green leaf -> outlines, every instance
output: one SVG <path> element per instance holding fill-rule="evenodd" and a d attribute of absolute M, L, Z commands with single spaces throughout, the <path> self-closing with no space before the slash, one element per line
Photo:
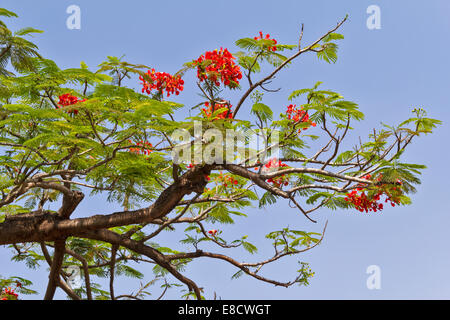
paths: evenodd
<path fill-rule="evenodd" d="M 260 49 L 260 46 L 257 41 L 251 38 L 244 38 L 240 39 L 235 42 L 236 46 L 237 46 L 243 49 L 249 50 L 253 50 Z"/>
<path fill-rule="evenodd" d="M 235 274 L 232 275 L 231 279 L 237 279 L 241 277 L 244 273 L 242 270 L 237 271 Z"/>
<path fill-rule="evenodd" d="M 273 117 L 273 112 L 270 107 L 262 103 L 257 103 L 252 106 L 251 113 L 257 115 L 263 121 L 272 121 Z"/>
<path fill-rule="evenodd" d="M 0 16 L 11 17 L 18 17 L 18 15 L 13 12 L 3 8 L 0 8 Z"/>
<path fill-rule="evenodd" d="M 257 247 L 250 243 L 245 241 L 241 241 L 242 245 L 249 253 L 253 254 L 257 252 Z"/>
<path fill-rule="evenodd" d="M 337 45 L 333 44 L 334 43 L 330 43 L 326 45 L 325 45 L 322 50 L 317 53 L 318 58 L 323 60 L 329 63 L 335 63 L 337 60 Z"/>
<path fill-rule="evenodd" d="M 264 193 L 259 202 L 259 207 L 261 208 L 271 204 L 274 204 L 276 201 L 276 196 L 271 193 L 271 192 L 268 191 Z"/>
<path fill-rule="evenodd" d="M 43 31 L 41 30 L 36 29 L 29 27 L 25 28 L 23 28 L 16 31 L 14 34 L 18 36 L 22 36 L 31 34 L 36 33 L 43 33 Z"/>
<path fill-rule="evenodd" d="M 328 34 L 322 41 L 325 42 L 329 42 L 335 40 L 340 40 L 344 39 L 344 36 L 342 34 L 336 33 L 332 33 Z"/>

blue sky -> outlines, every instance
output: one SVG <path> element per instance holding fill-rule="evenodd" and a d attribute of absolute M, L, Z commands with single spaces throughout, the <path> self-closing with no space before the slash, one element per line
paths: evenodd
<path fill-rule="evenodd" d="M 223 299 L 450 299 L 449 207 L 447 142 L 449 137 L 450 67 L 448 62 L 450 21 L 450 2 L 443 0 L 419 1 L 355 0 L 336 1 L 330 0 L 308 1 L 294 0 L 264 1 L 149 1 L 137 0 L 129 1 L 1 0 L 0 5 L 19 14 L 20 18 L 7 21 L 12 29 L 29 26 L 44 30 L 44 34 L 36 36 L 34 40 L 39 46 L 41 54 L 57 62 L 61 68 L 78 67 L 81 60 L 94 68 L 109 55 L 124 55 L 126 61 L 154 66 L 159 70 L 174 73 L 186 62 L 198 57 L 202 52 L 224 46 L 235 52 L 234 40 L 255 35 L 260 31 L 269 33 L 281 43 L 297 43 L 301 22 L 305 25 L 303 43 L 311 42 L 327 31 L 348 13 L 349 19 L 340 31 L 346 37 L 340 44 L 337 63 L 331 66 L 312 55 L 305 55 L 276 79 L 272 85 L 283 89 L 264 98 L 277 114 L 282 112 L 287 104 L 287 97 L 292 90 L 311 86 L 317 81 L 357 103 L 366 116 L 347 139 L 356 144 L 360 135 L 364 140 L 374 127 L 379 128 L 381 123 L 394 124 L 410 116 L 414 107 L 424 107 L 430 116 L 445 122 L 433 134 L 416 139 L 404 155 L 404 161 L 427 165 L 418 193 L 412 196 L 413 204 L 406 207 L 385 209 L 382 213 L 362 214 L 356 211 L 331 211 L 323 209 L 313 213 L 318 224 L 312 224 L 284 202 L 264 210 L 248 209 L 248 218 L 236 220 L 236 225 L 222 229 L 230 235 L 248 234 L 250 240 L 260 248 L 260 257 L 271 254 L 269 244 L 263 236 L 274 229 L 289 226 L 294 229 L 320 232 L 325 221 L 329 220 L 326 236 L 321 245 L 297 258 L 284 260 L 264 270 L 267 276 L 288 281 L 294 276 L 298 259 L 309 263 L 316 274 L 308 287 L 279 288 L 244 276 L 237 280 L 229 280 L 235 270 L 220 262 L 203 259 L 192 264 L 186 274 L 207 290 L 206 297 L 211 298 L 214 292 Z M 45 267 L 31 271 L 22 264 L 9 262 L 9 250 L 2 248 L 0 254 L 2 276 L 18 275 L 30 278 L 43 296 L 48 275 Z M 100 199 L 86 200 L 79 209 L 78 216 L 111 212 L 116 208 Z M 377 264 L 381 269 L 381 290 L 369 290 L 366 286 L 366 267 Z M 73 4 L 81 7 L 81 30 L 66 29 L 66 8 Z M 366 27 L 367 7 L 373 3 L 381 8 L 381 30 L 370 30 Z M 197 100 L 193 74 L 186 76 L 185 90 L 175 101 L 193 105 Z M 125 294 L 136 288 L 137 281 L 118 280 L 116 292 Z M 178 236 L 171 233 L 158 239 L 161 244 L 174 243 Z M 253 257 L 241 252 L 235 252 L 241 260 L 252 261 Z M 150 275 L 150 267 L 141 265 L 138 269 Z M 137 80 L 129 86 L 140 87 Z M 237 99 L 237 93 L 232 93 L 230 99 Z"/>

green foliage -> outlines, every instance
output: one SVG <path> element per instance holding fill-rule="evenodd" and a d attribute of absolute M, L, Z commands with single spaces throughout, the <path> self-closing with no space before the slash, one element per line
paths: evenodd
<path fill-rule="evenodd" d="M 34 68 L 33 57 L 40 57 L 40 56 L 37 50 L 38 48 L 35 44 L 23 38 L 23 36 L 31 35 L 35 33 L 41 33 L 43 31 L 27 27 L 13 32 L 8 29 L 4 21 L 0 20 L 0 76 L 4 76 L 13 75 L 13 73 L 6 70 L 8 63 L 10 63 L 16 71 L 24 72 L 33 70 Z M 0 17 L 17 17 L 16 14 L 3 8 L 0 8 Z"/>
<path fill-rule="evenodd" d="M 274 66 L 279 66 L 289 58 L 279 53 L 285 50 L 292 50 L 298 47 L 296 45 L 276 44 L 276 51 L 269 50 L 270 47 L 274 46 L 274 41 L 267 39 L 262 39 L 256 40 L 252 38 L 242 38 L 235 42 L 236 46 L 247 51 L 247 53 L 243 52 L 239 52 L 235 54 L 238 59 L 239 65 L 248 71 L 250 75 L 251 72 L 257 73 L 261 71 L 260 62 L 264 61 Z"/>
<path fill-rule="evenodd" d="M 312 245 L 317 244 L 321 239 L 314 236 L 321 236 L 321 234 L 313 232 L 308 232 L 296 230 L 292 230 L 288 228 L 283 229 L 278 231 L 269 232 L 266 236 L 267 239 L 271 239 L 273 241 L 273 245 L 278 251 L 280 247 L 282 251 L 288 253 L 292 253 L 297 251 L 304 247 L 308 248 Z"/>
<path fill-rule="evenodd" d="M 329 63 L 336 63 L 338 56 L 337 58 L 337 53 L 338 45 L 332 41 L 340 40 L 344 39 L 344 36 L 340 34 L 336 33 L 330 33 L 322 39 L 322 44 L 318 44 L 314 47 L 313 47 L 317 52 L 317 57 Z"/>
<path fill-rule="evenodd" d="M 252 106 L 251 113 L 256 115 L 259 119 L 264 122 L 271 121 L 273 120 L 273 111 L 266 105 L 262 103 L 257 103 Z"/>
<path fill-rule="evenodd" d="M 38 293 L 38 292 L 30 288 L 29 287 L 34 284 L 29 280 L 21 277 L 15 276 L 7 278 L 4 278 L 0 276 L 0 294 L 5 288 L 10 288 L 14 289 L 15 292 L 19 294 L 30 295 L 34 295 Z M 1 16 L 1 12 L 0 10 L 0 14 Z M 20 300 L 20 295 L 19 298 Z"/>
<path fill-rule="evenodd" d="M 257 252 L 257 247 L 252 244 L 249 242 L 245 241 L 241 241 L 241 243 L 244 249 L 250 253 L 253 254 Z"/>
<path fill-rule="evenodd" d="M 407 132 L 411 132 L 410 129 L 403 127 L 406 125 L 413 123 L 415 124 L 415 129 L 414 133 L 418 134 L 423 133 L 427 134 L 432 132 L 432 129 L 436 128 L 438 125 L 442 124 L 442 121 L 435 119 L 425 117 L 427 114 L 425 110 L 421 108 L 415 108 L 412 112 L 416 114 L 416 117 L 410 118 L 399 124 L 399 130 L 405 131 Z"/>
<path fill-rule="evenodd" d="M 266 191 L 263 195 L 259 201 L 259 207 L 261 208 L 271 204 L 273 204 L 275 203 L 277 199 L 275 195 L 274 195 L 268 191 Z"/>
<path fill-rule="evenodd" d="M 304 262 L 300 262 L 298 263 L 302 266 L 301 267 L 297 272 L 299 273 L 299 277 L 296 280 L 299 286 L 305 286 L 309 285 L 309 280 L 316 274 L 309 268 L 309 264 Z"/>
<path fill-rule="evenodd" d="M 0 8 L 0 16 L 9 17 L 19 17 L 15 13 L 4 8 Z"/>
<path fill-rule="evenodd" d="M 123 56 L 119 58 L 112 56 L 108 56 L 107 61 L 103 62 L 99 65 L 100 69 L 95 73 L 101 74 L 107 72 L 113 79 L 113 83 L 119 86 L 121 85 L 124 79 L 131 79 L 131 74 L 145 76 L 144 69 L 149 69 L 149 67 L 144 65 L 138 64 L 132 64 L 128 62 L 122 60 Z"/>

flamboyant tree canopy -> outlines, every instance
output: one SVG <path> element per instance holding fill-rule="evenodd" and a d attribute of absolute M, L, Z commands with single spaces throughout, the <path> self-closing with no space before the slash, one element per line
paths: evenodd
<path fill-rule="evenodd" d="M 160 299 L 169 288 L 180 287 L 183 297 L 201 299 L 208 291 L 207 284 L 197 285 L 203 279 L 191 279 L 182 274 L 191 262 L 200 257 L 219 260 L 236 268 L 233 278 L 245 275 L 277 286 L 307 285 L 313 273 L 306 262 L 300 262 L 298 272 L 291 280 L 269 278 L 264 275 L 264 266 L 311 249 L 320 243 L 324 235 L 288 227 L 270 232 L 266 237 L 275 250 L 273 256 L 257 258 L 257 247 L 248 241 L 246 235 L 234 239 L 227 235 L 227 224 L 234 223 L 233 216 L 244 216 L 248 207 L 266 207 L 283 200 L 300 213 L 298 218 L 316 222 L 310 214 L 320 208 L 354 210 L 355 214 L 381 211 L 385 205 L 405 205 L 411 203 L 408 194 L 415 192 L 423 165 L 402 162 L 402 153 L 416 136 L 430 132 L 440 122 L 426 117 L 425 110 L 418 108 L 413 110 L 413 117 L 395 126 L 385 126 L 370 133 L 368 141 L 358 141 L 345 151 L 343 142 L 353 123 L 364 118 L 356 103 L 346 100 L 339 93 L 322 89 L 320 82 L 310 88 L 296 90 L 278 104 L 285 106 L 285 112 L 277 116 L 264 99 L 274 91 L 269 86 L 271 80 L 303 55 L 312 54 L 328 63 L 336 63 L 338 42 L 344 37 L 337 32 L 347 17 L 311 44 L 302 43 L 303 27 L 296 44 L 282 44 L 270 35 L 259 32 L 236 41 L 237 51 L 225 48 L 202 48 L 197 57 L 186 57 L 186 62 L 175 75 L 167 73 L 155 66 L 125 62 L 122 58 L 110 57 L 93 71 L 82 61 L 79 68 L 61 69 L 51 60 L 39 55 L 37 47 L 26 38 L 29 34 L 42 32 L 31 28 L 11 32 L 3 20 L 17 17 L 13 12 L 0 8 L 0 156 L 0 244 L 14 250 L 13 261 L 23 261 L 30 267 L 49 264 L 50 271 L 44 299 L 52 299 L 58 287 L 72 299 L 142 299 L 150 292 Z M 22 294 L 33 293 L 30 281 L 17 276 L 0 280 L 1 299 L 15 299 Z M 116 212 L 91 212 L 87 217 L 77 217 L 77 207 L 94 194 L 122 209 Z M 185 73 L 195 74 L 199 98 L 195 106 L 171 102 L 172 97 L 182 100 Z M 132 293 L 114 293 L 114 280 L 117 274 L 146 279 L 141 287 L 132 289 Z M 159 243 L 159 234 L 175 230 L 185 236 L 181 243 L 190 247 L 188 252 Z M 255 255 L 255 262 L 241 262 L 229 255 L 230 248 L 241 248 Z M 80 287 L 70 286 L 69 266 L 79 266 L 83 280 Z M 153 275 L 142 274 L 131 262 L 146 262 L 153 265 Z M 240 93 L 240 99 L 232 102 L 228 97 L 231 89 Z M 103 288 L 96 282 L 101 277 L 109 279 L 109 286 Z M 124 83 L 138 84 L 143 90 L 128 89 Z M 205 251 L 205 244 L 217 246 L 215 251 Z M 263 66 L 272 68 L 268 75 L 261 71 Z"/>

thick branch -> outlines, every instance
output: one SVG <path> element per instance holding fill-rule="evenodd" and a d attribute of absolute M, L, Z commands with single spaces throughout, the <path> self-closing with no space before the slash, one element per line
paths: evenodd
<path fill-rule="evenodd" d="M 56 287 L 59 283 L 60 280 L 59 275 L 62 265 L 64 257 L 65 249 L 65 239 L 55 241 L 54 254 L 50 272 L 48 286 L 43 300 L 52 300 L 55 293 Z"/>
<path fill-rule="evenodd" d="M 155 249 L 141 243 L 140 242 L 125 238 L 118 234 L 108 230 L 102 229 L 103 230 L 91 231 L 81 231 L 74 236 L 77 236 L 102 241 L 118 246 L 122 246 L 131 250 L 149 257 L 159 265 L 164 268 L 176 278 L 187 286 L 190 291 L 194 291 L 198 299 L 201 299 L 201 292 L 197 285 L 190 279 L 184 276 L 179 272 L 176 269 L 165 257 L 165 256 Z"/>

